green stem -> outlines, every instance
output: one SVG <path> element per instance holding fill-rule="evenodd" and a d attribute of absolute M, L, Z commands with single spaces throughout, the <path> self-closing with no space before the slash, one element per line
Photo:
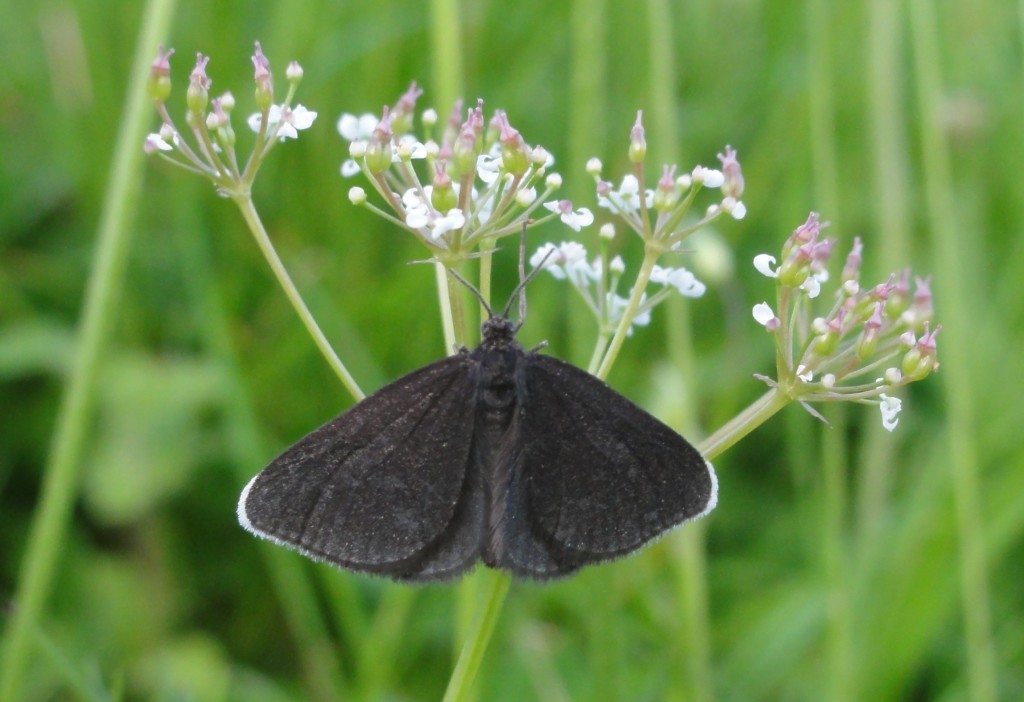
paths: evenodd
<path fill-rule="evenodd" d="M 595 375 L 602 380 L 606 379 L 628 333 L 632 321 L 636 315 L 653 269 L 658 257 L 658 251 L 649 248 L 645 250 L 645 255 L 628 303 L 602 362 Z"/>
<path fill-rule="evenodd" d="M 716 458 L 791 402 L 790 398 L 778 388 L 772 388 L 757 400 L 707 438 L 699 443 L 697 447 L 708 460 Z"/>
<path fill-rule="evenodd" d="M 439 262 L 435 266 L 435 280 L 438 296 L 438 303 L 441 316 L 442 326 L 445 344 L 445 354 L 451 354 L 458 345 L 452 309 L 452 300 L 450 284 L 451 276 L 448 275 L 445 265 Z"/>
<path fill-rule="evenodd" d="M 469 635 L 450 680 L 442 702 L 457 702 L 465 699 L 471 689 L 482 659 L 498 621 L 500 613 L 511 583 L 511 577 L 504 572 L 487 571 L 490 581 L 486 592 L 484 605 L 471 625 Z"/>
<path fill-rule="evenodd" d="M 142 178 L 143 142 L 148 124 L 151 106 L 146 89 L 149 68 L 157 43 L 168 33 L 174 0 L 151 0 L 145 9 L 130 72 L 131 77 L 111 171 L 111 178 L 103 204 L 90 276 L 86 288 L 75 357 L 61 403 L 43 479 L 39 504 L 34 513 L 14 602 L 14 612 L 7 627 L 0 676 L 0 700 L 21 700 L 22 677 L 33 633 L 49 594 L 57 558 L 66 542 L 64 535 L 77 488 L 84 446 L 99 384 L 99 375 L 113 323 L 129 247 L 131 215 L 135 207 Z"/>
<path fill-rule="evenodd" d="M 331 346 L 306 305 L 278 255 L 261 221 L 249 194 L 245 193 L 234 198 L 261 251 L 287 297 L 323 356 L 351 395 L 358 401 L 363 399 L 365 395 Z"/>
<path fill-rule="evenodd" d="M 603 331 L 599 333 L 591 358 L 588 364 L 587 369 L 588 373 L 595 374 L 600 364 L 602 358 L 608 346 L 610 338 L 607 332 Z"/>

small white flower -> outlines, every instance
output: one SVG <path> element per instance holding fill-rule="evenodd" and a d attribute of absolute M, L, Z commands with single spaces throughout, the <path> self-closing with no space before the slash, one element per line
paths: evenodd
<path fill-rule="evenodd" d="M 285 121 L 295 130 L 301 131 L 310 128 L 319 113 L 307 109 L 303 105 L 299 104 L 295 108 L 285 112 Z M 297 137 L 297 133 L 289 135 L 293 138 Z"/>
<path fill-rule="evenodd" d="M 459 208 L 454 208 L 444 215 L 436 217 L 432 225 L 432 237 L 436 240 L 443 236 L 446 232 L 461 229 L 465 223 L 465 217 Z"/>
<path fill-rule="evenodd" d="M 173 150 L 173 146 L 166 141 L 160 133 L 151 133 L 146 138 L 144 144 L 144 150 L 147 154 L 151 154 L 157 151 L 169 151 Z"/>
<path fill-rule="evenodd" d="M 289 138 L 297 138 L 299 130 L 303 130 L 309 128 L 315 120 L 317 113 L 309 110 L 300 104 L 293 108 L 283 108 L 276 104 L 269 107 L 267 118 L 267 133 L 283 141 Z M 262 122 L 262 113 L 254 113 L 247 119 L 247 123 L 252 131 L 258 132 Z"/>
<path fill-rule="evenodd" d="M 827 389 L 831 389 L 834 387 L 836 380 L 836 376 L 831 373 L 827 373 L 821 377 L 820 382 L 823 387 Z"/>
<path fill-rule="evenodd" d="M 583 245 L 576 242 L 563 242 L 557 246 L 550 243 L 546 243 L 538 249 L 530 259 L 530 264 L 535 268 L 542 264 L 557 279 L 562 280 L 567 278 L 565 267 L 573 266 L 582 261 L 586 266 L 586 250 Z"/>
<path fill-rule="evenodd" d="M 598 205 L 603 208 L 621 212 L 627 214 L 635 212 L 641 205 L 638 179 L 631 173 L 623 177 L 622 183 L 618 191 L 610 191 L 607 196 L 598 196 Z M 652 207 L 654 194 L 653 190 L 649 189 L 644 193 L 643 205 L 648 208 Z"/>
<path fill-rule="evenodd" d="M 418 229 L 428 226 L 430 219 L 430 211 L 426 204 L 420 202 L 407 208 L 405 218 L 406 224 L 413 229 Z"/>
<path fill-rule="evenodd" d="M 600 228 L 598 233 L 601 238 L 608 240 L 614 239 L 615 235 L 615 229 L 613 224 L 609 223 L 604 223 Z"/>
<path fill-rule="evenodd" d="M 692 175 L 693 181 L 701 184 L 705 187 L 712 188 L 720 188 L 725 182 L 724 174 L 720 170 L 710 169 L 702 166 L 698 166 L 693 169 Z"/>
<path fill-rule="evenodd" d="M 900 369 L 896 367 L 888 367 L 884 373 L 885 381 L 891 385 L 898 385 L 902 380 L 902 373 Z"/>
<path fill-rule="evenodd" d="M 664 268 L 658 265 L 654 265 L 651 271 L 649 280 L 653 283 L 662 285 L 667 284 L 667 280 L 668 274 L 672 272 L 672 268 Z"/>
<path fill-rule="evenodd" d="M 587 160 L 585 167 L 587 173 L 595 177 L 600 175 L 603 166 L 601 160 L 595 157 L 592 157 Z"/>
<path fill-rule="evenodd" d="M 808 383 L 812 382 L 813 378 L 813 371 L 809 370 L 803 365 L 801 364 L 797 366 L 795 375 L 799 379 L 804 383 Z"/>
<path fill-rule="evenodd" d="M 684 268 L 680 268 L 673 271 L 668 277 L 668 284 L 673 286 L 685 297 L 697 298 L 703 296 L 706 291 L 706 286 L 695 277 L 693 273 Z"/>
<path fill-rule="evenodd" d="M 625 272 L 625 264 L 621 256 L 616 255 L 609 264 L 609 271 L 614 274 L 618 274 L 620 275 Z"/>
<path fill-rule="evenodd" d="M 485 184 L 490 185 L 496 181 L 499 176 L 502 163 L 499 149 L 493 147 L 489 152 L 480 154 L 477 158 L 477 175 Z"/>
<path fill-rule="evenodd" d="M 544 207 L 550 211 L 560 214 L 561 221 L 575 231 L 579 232 L 582 227 L 586 227 L 593 223 L 594 217 L 593 213 L 586 207 L 581 207 L 574 211 L 572 209 L 572 203 L 568 200 L 545 202 Z"/>
<path fill-rule="evenodd" d="M 347 113 L 343 113 L 337 123 L 337 129 L 342 138 L 350 142 L 367 139 L 371 136 L 379 121 L 379 117 L 373 114 L 367 113 L 358 117 Z"/>
<path fill-rule="evenodd" d="M 551 173 L 546 177 L 545 182 L 545 187 L 551 190 L 555 190 L 559 189 L 562 185 L 563 181 L 561 175 L 557 173 Z"/>
<path fill-rule="evenodd" d="M 879 406 L 882 417 L 882 423 L 884 428 L 888 431 L 892 432 L 896 427 L 898 423 L 898 416 L 901 409 L 901 401 L 899 398 L 887 396 L 886 394 L 880 394 L 879 397 L 881 401 Z"/>
<path fill-rule="evenodd" d="M 665 268 L 655 265 L 651 271 L 650 282 L 662 285 L 669 285 L 675 287 L 681 295 L 694 298 L 702 296 L 706 291 L 706 286 L 702 283 L 689 271 L 684 268 Z"/>
<path fill-rule="evenodd" d="M 747 210 L 745 204 L 741 201 L 736 201 L 728 211 L 731 216 L 736 220 L 742 220 L 745 216 Z"/>
<path fill-rule="evenodd" d="M 767 302 L 755 304 L 752 311 L 754 319 L 760 324 L 767 328 L 776 318 L 772 309 Z"/>
<path fill-rule="evenodd" d="M 776 263 L 776 258 L 769 254 L 762 253 L 755 256 L 753 260 L 753 264 L 756 270 L 766 277 L 775 278 L 778 276 L 778 270 L 774 270 L 770 267 Z"/>
<path fill-rule="evenodd" d="M 409 188 L 402 196 L 402 201 L 405 208 L 405 221 L 408 226 L 414 229 L 419 229 L 428 226 L 430 222 L 431 213 L 431 209 L 421 196 L 419 191 L 415 188 Z M 429 201 L 429 192 L 425 193 L 425 195 Z"/>

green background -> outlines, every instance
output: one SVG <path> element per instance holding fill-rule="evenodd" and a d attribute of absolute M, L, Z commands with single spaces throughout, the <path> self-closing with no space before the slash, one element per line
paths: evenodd
<path fill-rule="evenodd" d="M 620 180 L 635 110 L 645 109 L 649 180 L 667 163 L 710 165 L 727 142 L 737 148 L 746 179 L 747 219 L 718 223 L 735 268 L 700 300 L 664 306 L 627 343 L 609 379 L 613 386 L 695 438 L 717 428 L 763 392 L 753 373 L 773 373 L 770 340 L 749 314 L 773 289 L 748 263 L 756 253 L 774 252 L 811 209 L 822 212 L 844 256 L 855 234 L 864 238 L 867 283 L 905 266 L 934 275 L 942 372 L 903 393 L 904 413 L 895 434 L 883 432 L 874 406 L 827 408 L 831 430 L 792 406 L 717 460 L 721 502 L 702 527 L 673 534 L 640 554 L 552 585 L 514 583 L 478 679 L 479 700 L 788 700 L 1017 699 L 1024 694 L 1024 469 L 1020 437 L 1022 313 L 1023 7 L 998 0 L 638 2 L 410 2 L 179 2 L 161 41 L 175 48 L 171 110 L 178 119 L 194 52 L 209 54 L 214 93 L 233 91 L 241 153 L 250 136 L 239 118 L 251 111 L 253 39 L 262 41 L 283 93 L 285 64 L 295 57 L 306 70 L 297 101 L 320 113 L 314 127 L 275 151 L 255 183 L 255 205 L 320 325 L 366 391 L 444 354 L 431 268 L 406 264 L 426 254 L 410 236 L 350 204 L 338 168 L 347 151 L 333 126 L 340 112 L 380 111 L 416 79 L 444 117 L 456 92 L 504 109 L 528 142 L 549 148 L 565 180 L 564 195 L 596 210 L 585 159 L 600 156 L 608 179 Z M 295 439 L 351 404 L 283 297 L 234 207 L 203 180 L 153 159 L 129 176 L 126 263 L 108 271 L 114 299 L 75 426 L 83 439 L 67 461 L 66 527 L 48 533 L 57 564 L 32 589 L 45 605 L 26 630 L 22 699 L 433 699 L 441 697 L 485 573 L 455 585 L 409 588 L 322 567 L 248 536 L 235 522 L 235 500 L 246 480 Z M 85 346 L 76 336 L 111 188 L 143 4 L 52 1 L 0 6 L 0 597 L 15 607 L 46 472 L 53 470 L 60 403 Z M 585 366 L 594 334 L 584 307 L 565 285 L 544 276 L 530 287 L 524 346 L 548 339 L 550 353 Z M 497 256 L 496 300 L 515 285 L 515 257 L 510 249 Z M 563 226 L 531 231 L 531 245 L 574 238 Z M 635 268 L 640 243 L 623 232 L 615 245 Z"/>

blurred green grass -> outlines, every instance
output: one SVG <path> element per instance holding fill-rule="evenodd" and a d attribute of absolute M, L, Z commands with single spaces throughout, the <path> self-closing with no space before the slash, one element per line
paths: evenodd
<path fill-rule="evenodd" d="M 678 408 L 657 389 L 679 381 L 669 359 L 672 319 L 666 307 L 627 344 L 611 378 L 613 386 L 665 416 L 713 430 L 762 392 L 752 373 L 771 371 L 772 349 L 747 312 L 769 289 L 747 264 L 755 253 L 774 250 L 810 209 L 821 209 L 845 247 L 856 233 L 866 241 L 866 281 L 910 264 L 919 274 L 944 267 L 936 229 L 953 228 L 960 284 L 935 279 L 943 372 L 910 391 L 897 433 L 881 436 L 874 408 L 848 407 L 831 435 L 793 407 L 716 461 L 722 485 L 721 504 L 705 524 L 712 682 L 717 699 L 963 699 L 971 696 L 956 520 L 952 434 L 969 439 L 980 473 L 982 531 L 1000 700 L 1024 695 L 1022 394 L 1013 356 L 1021 326 L 1022 121 L 1021 9 L 997 0 L 937 4 L 941 93 L 937 105 L 923 101 L 912 39 L 919 27 L 911 6 L 824 2 L 663 3 L 675 71 L 651 63 L 652 6 L 524 2 L 463 4 L 464 95 L 505 109 L 527 140 L 550 149 L 574 199 L 591 197 L 583 161 L 593 154 L 621 174 L 634 110 L 668 103 L 674 135 L 648 128 L 649 162 L 711 163 L 726 142 L 738 148 L 747 182 L 747 219 L 720 227 L 735 254 L 736 277 L 689 305 L 695 350 L 695 408 Z M 350 403 L 280 294 L 234 208 L 195 177 L 149 162 L 83 470 L 83 480 L 46 612 L 35 635 L 27 688 L 29 700 L 74 697 L 73 687 L 131 699 L 434 699 L 441 695 L 453 661 L 456 587 L 404 588 L 316 566 L 251 538 L 236 526 L 233 511 L 240 486 L 278 451 Z M 434 105 L 429 5 L 408 3 L 180 3 L 172 31 L 177 106 L 196 50 L 212 56 L 213 90 L 232 89 L 245 113 L 251 90 L 250 42 L 258 38 L 278 71 L 293 57 L 306 68 L 299 100 L 321 114 L 313 129 L 275 153 L 257 181 L 255 199 L 272 237 L 323 328 L 368 391 L 444 353 L 429 267 L 405 264 L 424 255 L 413 241 L 349 204 L 337 169 L 346 152 L 332 125 L 340 111 L 377 111 L 416 78 Z M 61 2 L 0 6 L 0 345 L 0 598 L 12 598 L 70 357 L 142 5 Z M 692 694 L 677 573 L 683 534 L 674 534 L 639 555 L 550 586 L 514 584 L 480 677 L 480 699 L 686 699 Z M 590 341 L 582 307 L 546 276 L 532 285 L 524 345 L 548 338 L 555 354 L 585 365 Z M 951 159 L 950 221 L 935 222 L 926 189 L 936 174 L 926 125 L 938 124 Z M 964 378 L 974 410 L 954 428 L 944 388 L 950 377 Z M 821 468 L 836 437 L 845 441 L 848 472 L 831 489 Z M 846 600 L 846 672 L 835 670 L 836 593 Z M 496 297 L 514 285 L 514 256 L 500 256 Z M 958 328 L 942 317 L 953 303 L 969 313 Z M 837 491 L 844 507 L 837 526 L 829 506 Z M 540 237 L 560 242 L 569 233 L 553 225 Z M 828 556 L 840 544 L 839 576 Z"/>

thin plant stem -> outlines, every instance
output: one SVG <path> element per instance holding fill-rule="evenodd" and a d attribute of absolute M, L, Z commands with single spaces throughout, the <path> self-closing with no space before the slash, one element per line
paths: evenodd
<path fill-rule="evenodd" d="M 472 688 L 475 677 L 497 623 L 511 583 L 511 578 L 507 573 L 496 571 L 482 571 L 489 579 L 486 588 L 484 603 L 470 627 L 470 631 L 448 685 L 443 702 L 458 702 L 466 699 Z"/>
<path fill-rule="evenodd" d="M 778 388 L 773 387 L 710 436 L 700 442 L 698 447 L 703 455 L 710 461 L 724 452 L 791 402 L 789 397 Z"/>
<path fill-rule="evenodd" d="M 602 331 L 598 336 L 589 362 L 587 368 L 588 373 L 595 374 L 598 368 L 609 343 L 610 337 L 608 333 Z"/>
<path fill-rule="evenodd" d="M 278 255 L 265 229 L 249 194 L 245 193 L 233 198 L 241 212 L 267 262 L 287 297 L 323 356 L 352 397 L 358 401 L 363 399 L 365 395 L 344 364 L 336 354 L 306 305 Z"/>
<path fill-rule="evenodd" d="M 0 672 L 0 700 L 22 700 L 22 680 L 31 638 L 50 592 L 57 559 L 65 544 L 64 537 L 78 483 L 89 420 L 95 405 L 100 373 L 113 324 L 132 231 L 129 223 L 138 199 L 144 154 L 141 147 L 148 124 L 150 102 L 145 88 L 154 48 L 169 30 L 174 0 L 150 0 L 143 12 L 120 129 L 111 168 L 111 176 L 102 207 L 97 240 L 79 324 L 77 350 L 62 399 L 44 473 L 40 500 L 33 517 L 14 601 L 14 610 L 5 632 L 5 644 Z"/>
<path fill-rule="evenodd" d="M 968 698 L 974 702 L 989 702 L 997 699 L 996 653 L 993 639 L 979 477 L 979 464 L 973 388 L 969 371 L 974 365 L 970 353 L 972 304 L 978 304 L 971 281 L 964 279 L 968 270 L 963 261 L 963 229 L 958 225 L 949 148 L 940 123 L 945 92 L 940 72 L 941 56 L 934 5 L 926 0 L 911 0 L 910 20 L 914 67 L 921 120 L 921 151 L 924 167 L 923 177 L 929 226 L 932 236 L 938 296 L 944 301 L 943 323 L 946 328 L 942 382 L 948 416 L 944 436 L 948 442 L 959 551 L 961 604 L 965 628 Z"/>
<path fill-rule="evenodd" d="M 438 296 L 438 302 L 441 318 L 446 353 L 451 354 L 459 343 L 456 336 L 456 329 L 452 312 L 450 278 L 444 265 L 439 262 L 434 264 L 435 268 L 435 280 Z"/>
<path fill-rule="evenodd" d="M 604 358 L 595 375 L 602 380 L 606 379 L 628 333 L 631 322 L 636 315 L 658 255 L 654 249 L 647 249 L 642 263 L 632 290 L 630 298 L 624 311 L 620 322 L 605 354 Z"/>

